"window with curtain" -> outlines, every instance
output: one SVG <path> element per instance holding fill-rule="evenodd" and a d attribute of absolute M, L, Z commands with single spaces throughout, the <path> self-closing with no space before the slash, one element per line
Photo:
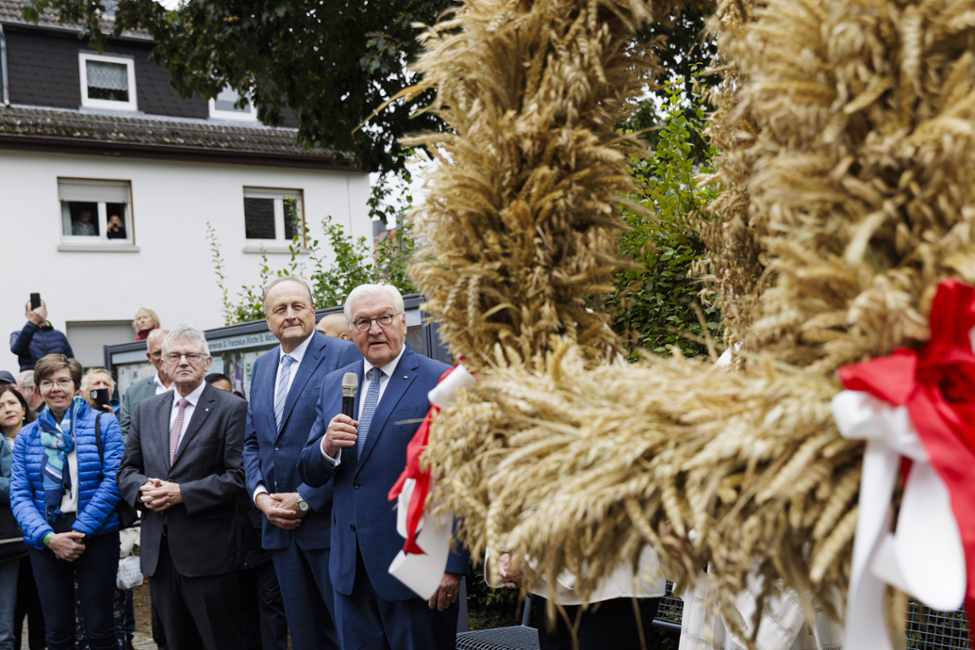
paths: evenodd
<path fill-rule="evenodd" d="M 133 58 L 120 56 L 100 55 L 83 50 L 79 55 L 79 67 L 81 79 L 81 105 L 86 108 L 121 110 L 137 110 L 135 86 L 135 67 Z"/>

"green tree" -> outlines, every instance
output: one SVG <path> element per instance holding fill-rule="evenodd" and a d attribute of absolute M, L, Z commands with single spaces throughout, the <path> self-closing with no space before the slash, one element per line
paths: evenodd
<path fill-rule="evenodd" d="M 710 161 L 715 152 L 712 145 L 696 149 L 694 142 L 704 142 L 705 107 L 699 93 L 685 94 L 683 79 L 668 85 L 668 99 L 662 108 L 666 115 L 664 126 L 659 131 L 655 153 L 648 158 L 631 158 L 630 171 L 642 185 L 642 192 L 634 198 L 651 212 L 649 216 L 624 209 L 622 216 L 631 228 L 620 237 L 621 252 L 635 264 L 617 272 L 615 278 L 616 292 L 605 301 L 613 312 L 612 327 L 622 336 L 633 353 L 640 347 L 662 355 L 678 344 L 689 357 L 705 354 L 705 346 L 687 337 L 704 338 L 704 331 L 694 307 L 701 287 L 689 278 L 692 264 L 704 254 L 704 246 L 690 222 L 689 216 L 700 213 L 719 191 L 714 186 L 696 187 L 694 179 L 697 174 L 711 172 Z M 704 306 L 700 309 L 708 332 L 713 336 L 720 331 L 720 315 L 714 307 Z"/>

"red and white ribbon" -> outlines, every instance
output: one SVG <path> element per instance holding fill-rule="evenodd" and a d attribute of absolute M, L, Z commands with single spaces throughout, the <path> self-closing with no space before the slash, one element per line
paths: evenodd
<path fill-rule="evenodd" d="M 428 443 L 431 418 L 443 408 L 453 403 L 457 391 L 473 383 L 476 378 L 459 362 L 442 375 L 437 385 L 428 394 L 431 407 L 407 448 L 406 467 L 388 494 L 389 501 L 397 500 L 397 531 L 405 538 L 404 549 L 397 554 L 389 568 L 389 572 L 423 598 L 428 599 L 436 592 L 447 563 L 452 533 L 452 517 L 442 515 L 435 523 L 424 512 L 424 506 L 432 484 L 430 469 L 420 470 L 420 458 Z"/>
<path fill-rule="evenodd" d="M 835 397 L 831 406 L 840 431 L 847 438 L 867 439 L 860 489 L 859 509 L 846 614 L 846 647 L 852 650 L 893 648 L 884 619 L 883 594 L 886 583 L 899 588 L 936 610 L 955 610 L 965 603 L 971 619 L 975 609 L 975 436 L 975 358 L 971 335 L 975 322 L 975 289 L 949 279 L 939 285 L 930 316 L 931 339 L 919 350 L 898 349 L 892 355 L 841 368 L 837 373 L 846 389 Z M 891 499 L 901 467 L 908 468 L 896 532 L 891 533 Z"/>

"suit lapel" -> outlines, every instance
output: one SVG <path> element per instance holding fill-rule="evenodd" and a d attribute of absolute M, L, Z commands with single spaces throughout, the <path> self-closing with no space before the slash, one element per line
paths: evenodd
<path fill-rule="evenodd" d="M 267 388 L 256 393 L 252 389 L 251 400 L 259 400 L 262 407 L 259 411 L 263 413 L 263 426 L 268 432 L 273 432 L 272 439 L 277 437 L 276 424 L 274 414 L 274 400 L 276 389 L 277 370 L 280 364 L 280 345 L 272 350 L 267 359 L 267 363 L 261 365 L 260 383 Z"/>
<path fill-rule="evenodd" d="M 183 455 L 185 450 L 190 444 L 195 436 L 199 431 L 213 409 L 213 404 L 215 400 L 215 393 L 216 389 L 205 383 L 204 389 L 191 417 L 188 427 L 177 448 L 173 463 L 174 466 Z"/>
<path fill-rule="evenodd" d="M 312 336 L 311 340 L 294 378 L 287 396 L 282 416 L 282 424 L 277 436 L 284 430 L 291 412 L 300 394 L 315 371 L 325 358 L 327 340 L 325 336 L 316 331 Z"/>
<path fill-rule="evenodd" d="M 159 429 L 160 433 L 155 443 L 159 445 L 159 449 L 164 457 L 166 468 L 170 467 L 169 451 L 170 417 L 175 397 L 175 388 L 165 393 L 166 397 L 159 402 L 154 418 L 159 424 Z"/>
<path fill-rule="evenodd" d="M 363 451 L 359 459 L 356 470 L 364 464 L 382 433 L 390 417 L 416 376 L 417 359 L 408 345 L 406 349 L 390 378 L 374 413 L 369 429 Z"/>

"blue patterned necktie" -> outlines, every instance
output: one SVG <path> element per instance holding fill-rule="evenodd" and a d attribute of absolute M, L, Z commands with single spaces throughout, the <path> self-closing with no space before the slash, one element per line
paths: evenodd
<path fill-rule="evenodd" d="M 377 368 L 372 368 L 369 372 L 370 384 L 366 394 L 359 420 L 356 445 L 357 447 L 357 458 L 361 456 L 372 419 L 378 402 L 380 389 L 380 383 L 383 373 L 381 369 Z"/>
<path fill-rule="evenodd" d="M 287 399 L 291 369 L 291 365 L 295 359 L 289 355 L 284 355 L 281 360 L 281 366 L 279 374 L 277 391 L 276 392 L 274 405 L 275 419 L 278 431 L 280 431 L 282 423 L 282 419 L 285 403 Z"/>

